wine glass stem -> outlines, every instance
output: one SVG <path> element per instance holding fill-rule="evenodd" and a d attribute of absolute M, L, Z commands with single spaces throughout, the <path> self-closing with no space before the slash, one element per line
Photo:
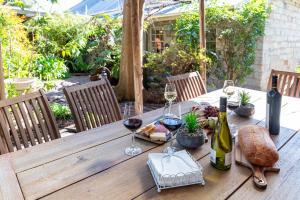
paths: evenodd
<path fill-rule="evenodd" d="M 171 132 L 172 137 L 171 138 L 169 146 L 167 149 L 167 154 L 170 156 L 172 156 L 174 152 L 173 145 L 173 133 Z"/>
<path fill-rule="evenodd" d="M 135 136 L 135 131 L 132 131 L 132 138 L 131 147 L 134 148 L 135 146 L 135 138 L 134 134 Z"/>
<path fill-rule="evenodd" d="M 170 116 L 171 112 L 172 101 L 169 101 L 169 106 L 168 113 Z"/>

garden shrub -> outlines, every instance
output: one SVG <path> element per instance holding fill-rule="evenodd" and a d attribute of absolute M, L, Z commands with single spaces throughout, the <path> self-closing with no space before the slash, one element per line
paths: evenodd
<path fill-rule="evenodd" d="M 35 58 L 36 59 L 37 55 L 34 51 L 33 48 L 28 39 L 26 30 L 23 24 L 24 18 L 17 16 L 17 14 L 8 7 L 0 5 L 0 37 L 2 41 L 2 55 L 5 74 L 5 78 L 20 77 L 18 78 L 27 77 L 31 77 Z"/>
<path fill-rule="evenodd" d="M 61 59 L 54 56 L 40 56 L 37 60 L 34 69 L 34 75 L 38 77 L 39 77 L 40 80 L 49 81 L 58 79 L 62 79 L 68 76 L 68 69 L 64 63 L 65 62 Z"/>
<path fill-rule="evenodd" d="M 205 57 L 200 49 L 194 50 L 190 48 L 186 48 L 186 46 L 177 44 L 173 44 L 168 48 L 167 48 L 161 53 L 148 52 L 145 57 L 146 61 L 144 65 L 144 87 L 150 91 L 156 92 L 158 97 L 163 94 L 164 87 L 166 83 L 166 77 L 168 76 L 181 74 L 194 71 L 200 71 L 200 63 L 208 63 L 211 61 L 206 57 Z M 161 101 L 157 101 L 156 103 L 161 103 Z"/>
<path fill-rule="evenodd" d="M 104 15 L 99 18 L 99 16 L 94 17 L 77 15 L 69 13 L 62 14 L 54 14 L 42 16 L 35 16 L 26 23 L 27 30 L 32 33 L 32 41 L 38 53 L 46 57 L 49 56 L 54 56 L 64 61 L 66 66 L 70 69 L 71 72 L 89 72 L 101 67 L 107 67 L 111 69 L 115 66 L 119 66 L 119 59 L 118 61 L 120 45 L 121 24 L 119 20 L 110 18 L 110 17 Z"/>
<path fill-rule="evenodd" d="M 262 36 L 263 37 L 265 25 L 270 9 L 265 0 L 250 0 L 238 7 L 237 7 L 224 3 L 226 1 L 211 1 L 211 3 L 206 6 L 206 27 L 211 30 L 216 30 L 216 37 L 219 47 L 216 52 L 207 52 L 212 61 L 212 65 L 208 70 L 208 75 L 214 76 L 218 79 L 232 79 L 239 83 L 243 83 L 246 77 L 252 73 L 252 66 L 255 60 L 256 46 L 257 39 Z M 177 30 L 176 39 L 177 43 L 186 45 L 193 49 L 196 49 L 199 42 L 199 15 L 197 11 L 193 13 L 186 13 L 177 19 L 175 29 Z"/>
<path fill-rule="evenodd" d="M 64 120 L 68 120 L 72 119 L 72 115 L 69 107 L 68 106 L 57 103 L 52 103 L 51 102 L 50 107 L 56 119 Z"/>

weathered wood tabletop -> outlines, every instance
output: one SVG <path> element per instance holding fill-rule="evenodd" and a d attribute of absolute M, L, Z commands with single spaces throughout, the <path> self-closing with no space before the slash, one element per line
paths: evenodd
<path fill-rule="evenodd" d="M 300 99 L 288 97 L 283 97 L 281 116 L 281 130 L 279 136 L 272 136 L 281 156 L 278 164 L 281 169 L 279 174 L 267 173 L 268 186 L 266 190 L 259 190 L 255 188 L 252 182 L 250 169 L 238 166 L 233 162 L 232 168 L 228 171 L 219 171 L 210 166 L 209 159 L 209 143 L 196 150 L 189 152 L 200 162 L 204 169 L 205 186 L 197 185 L 165 190 L 158 194 L 150 172 L 146 164 L 148 152 L 160 152 L 167 144 L 161 146 L 140 140 L 136 141 L 143 148 L 143 153 L 134 157 L 129 157 L 124 154 L 125 147 L 130 146 L 131 136 L 123 126 L 121 121 L 100 127 L 92 130 L 56 140 L 17 152 L 0 156 L 0 199 L 114 199 L 221 199 L 299 199 L 300 189 L 300 136 L 298 132 L 300 128 Z M 264 126 L 266 93 L 252 90 L 248 90 L 251 94 L 253 103 L 256 107 L 256 113 L 250 119 L 240 118 L 230 113 L 230 122 L 240 126 L 248 124 L 258 124 Z M 181 103 L 183 112 L 188 112 L 196 102 L 208 102 L 217 106 L 222 91 L 218 90 L 187 102 Z M 144 126 L 151 122 L 162 114 L 162 109 L 143 114 Z"/>

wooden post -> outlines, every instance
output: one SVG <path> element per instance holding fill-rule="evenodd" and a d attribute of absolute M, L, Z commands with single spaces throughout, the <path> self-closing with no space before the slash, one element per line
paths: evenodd
<path fill-rule="evenodd" d="M 199 0 L 199 29 L 200 27 L 199 33 L 200 49 L 206 49 L 206 43 L 205 26 L 205 0 Z M 200 73 L 204 83 L 206 85 L 207 80 L 206 77 L 206 64 L 207 63 L 203 62 L 201 64 L 201 71 Z M 203 51 L 204 55 L 205 55 L 205 50 L 204 53 Z"/>
<path fill-rule="evenodd" d="M 143 78 L 142 61 L 143 47 L 142 49 L 143 41 L 143 34 L 142 30 L 143 22 L 143 10 L 144 0 L 134 0 L 136 1 L 131 1 L 131 11 L 132 33 L 132 48 L 133 52 L 132 53 L 133 57 L 134 85 L 135 107 L 135 112 L 141 114 L 143 111 Z"/>
<path fill-rule="evenodd" d="M 5 90 L 4 75 L 3 61 L 2 58 L 2 41 L 0 38 L 0 100 L 4 100 L 5 98 Z"/>
<path fill-rule="evenodd" d="M 144 0 L 125 0 L 123 8 L 123 27 L 122 50 L 120 68 L 120 74 L 119 83 L 115 89 L 119 100 L 135 100 L 135 109 L 136 113 L 141 113 L 143 110 L 143 78 L 142 63 L 143 47 L 142 49 L 143 41 L 143 12 Z"/>

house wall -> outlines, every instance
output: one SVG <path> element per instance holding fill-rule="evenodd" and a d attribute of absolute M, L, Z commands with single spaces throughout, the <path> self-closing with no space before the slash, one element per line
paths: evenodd
<path fill-rule="evenodd" d="M 250 76 L 248 78 L 246 86 L 250 88 L 257 89 L 266 90 L 269 76 L 272 69 L 287 71 L 295 71 L 295 69 L 300 63 L 300 0 L 269 0 L 272 7 L 272 11 L 266 23 L 265 36 L 259 39 L 257 43 L 258 46 L 256 54 L 256 60 L 254 66 L 254 73 Z"/>

